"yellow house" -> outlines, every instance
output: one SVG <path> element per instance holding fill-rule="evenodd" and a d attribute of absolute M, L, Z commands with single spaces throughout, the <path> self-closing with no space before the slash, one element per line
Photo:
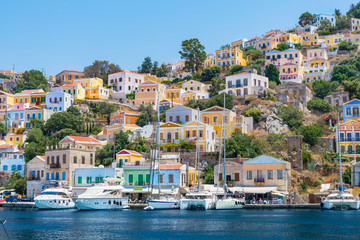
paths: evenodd
<path fill-rule="evenodd" d="M 166 91 L 166 99 L 170 100 L 172 102 L 180 103 L 181 101 L 181 96 L 184 92 L 184 90 L 175 86 L 171 86 L 167 88 L 166 87 L 165 93 Z"/>
<path fill-rule="evenodd" d="M 105 126 L 103 131 L 103 135 L 106 135 L 106 139 L 113 142 L 116 134 L 120 133 L 122 131 L 126 132 L 129 131 L 133 132 L 133 131 L 141 129 L 142 128 L 137 125 L 133 124 L 120 124 L 116 123 L 114 124 Z"/>
<path fill-rule="evenodd" d="M 10 93 L 2 91 L 0 91 L 0 109 L 2 109 L 11 108 L 14 104 L 14 95 Z"/>
<path fill-rule="evenodd" d="M 159 83 L 150 80 L 146 80 L 141 85 L 140 83 L 138 92 L 136 92 L 135 96 L 135 100 L 131 101 L 135 104 L 133 105 L 148 104 L 152 104 L 156 106 L 157 109 L 157 97 L 159 97 L 159 101 L 165 99 L 165 93 L 166 87 L 163 85 Z"/>
<path fill-rule="evenodd" d="M 301 38 L 301 42 L 302 46 L 314 46 L 319 45 L 319 37 L 317 33 L 313 33 L 306 32 L 302 33 Z"/>
<path fill-rule="evenodd" d="M 46 108 L 46 96 L 47 92 L 34 92 L 30 93 L 30 106 L 38 107 L 42 107 Z"/>
<path fill-rule="evenodd" d="M 65 92 L 71 94 L 74 98 L 74 100 L 84 100 L 85 98 L 85 90 L 81 85 L 80 83 L 75 83 L 77 84 L 65 84 L 61 86 L 63 92 Z"/>
<path fill-rule="evenodd" d="M 340 125 L 340 143 L 341 153 L 346 156 L 347 156 L 352 162 L 353 160 L 360 161 L 360 121 L 357 119 L 353 120 L 349 120 L 341 124 Z"/>
<path fill-rule="evenodd" d="M 59 84 L 69 83 L 73 83 L 73 80 L 80 79 L 78 78 L 82 78 L 86 75 L 84 73 L 79 71 L 73 70 L 64 70 L 55 76 L 56 80 L 56 83 Z"/>
<path fill-rule="evenodd" d="M 11 134 L 13 133 L 6 135 L 6 142 L 7 144 L 18 145 L 20 144 L 21 145 L 25 142 L 26 138 L 26 134 Z"/>
<path fill-rule="evenodd" d="M 141 163 L 142 161 L 142 155 L 136 151 L 123 149 L 124 150 L 122 150 L 116 154 L 116 159 L 117 167 L 122 167 L 124 163 L 135 163 L 135 165 Z"/>
<path fill-rule="evenodd" d="M 246 66 L 247 64 L 247 58 L 244 56 L 243 51 L 238 48 L 235 48 L 228 47 L 218 50 L 216 50 L 215 54 L 216 62 L 216 66 L 218 66 L 221 68 L 222 72 L 226 72 L 230 70 L 232 66 L 237 65 Z"/>
<path fill-rule="evenodd" d="M 157 78 L 157 76 L 155 75 L 145 75 L 144 78 L 144 82 L 148 80 L 158 83 L 161 83 L 162 79 L 161 78 Z"/>
<path fill-rule="evenodd" d="M 223 125 L 225 128 L 225 138 L 229 138 L 233 132 L 238 131 L 242 131 L 241 125 L 241 121 L 237 121 L 236 113 L 230 110 L 226 109 L 225 110 L 221 107 L 217 106 L 215 106 L 201 111 L 201 118 L 203 123 L 213 126 L 216 133 L 216 136 L 223 138 L 224 134 L 223 131 Z M 225 116 L 223 120 L 223 115 L 225 111 Z"/>
<path fill-rule="evenodd" d="M 160 134 L 160 149 L 161 151 L 170 152 L 177 152 L 178 150 L 178 144 L 183 137 L 183 126 L 180 124 L 175 123 L 171 122 L 168 122 L 161 125 L 160 126 L 159 130 Z"/>
<path fill-rule="evenodd" d="M 214 127 L 204 123 L 199 123 L 199 127 L 197 122 L 193 121 L 188 123 L 183 126 L 183 140 L 186 142 L 192 142 L 195 150 L 198 145 L 199 147 L 199 151 L 202 152 L 212 152 L 215 150 L 216 136 L 217 138 L 216 133 L 214 129 Z M 197 132 L 198 134 L 200 136 L 197 136 Z M 199 143 L 196 142 L 199 141 Z"/>
<path fill-rule="evenodd" d="M 207 57 L 204 62 L 204 67 L 207 68 L 211 67 L 216 66 L 216 60 L 215 53 L 210 53 L 212 54 L 208 54 Z"/>
<path fill-rule="evenodd" d="M 197 185 L 198 181 L 198 171 L 195 171 L 197 170 L 193 167 L 189 167 L 189 173 L 188 178 L 189 176 L 188 182 L 189 186 L 193 186 Z"/>
<path fill-rule="evenodd" d="M 345 41 L 350 42 L 355 44 L 359 44 L 360 42 L 360 34 L 351 34 L 349 35 L 345 35 L 343 39 Z"/>
<path fill-rule="evenodd" d="M 344 36 L 341 34 L 336 34 L 334 35 L 326 35 L 325 38 L 325 43 L 326 47 L 337 47 L 343 39 Z"/>
<path fill-rule="evenodd" d="M 103 88 L 103 80 L 99 78 L 95 77 L 97 78 L 90 78 L 76 79 L 72 82 L 75 84 L 79 83 L 85 90 L 85 98 L 88 99 L 108 99 L 109 95 L 109 89 Z"/>

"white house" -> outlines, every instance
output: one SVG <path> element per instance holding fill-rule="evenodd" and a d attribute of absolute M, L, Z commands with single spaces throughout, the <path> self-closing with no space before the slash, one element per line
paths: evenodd
<path fill-rule="evenodd" d="M 243 72 L 241 73 L 226 77 L 226 89 L 223 90 L 219 92 L 219 94 L 223 92 L 225 92 L 234 96 L 256 95 L 260 92 L 268 88 L 268 78 L 260 75 L 248 72 Z"/>
<path fill-rule="evenodd" d="M 120 99 L 124 102 L 126 98 L 126 94 L 134 93 L 138 90 L 139 84 L 143 83 L 144 81 L 144 74 L 140 74 L 133 72 L 125 70 L 120 72 L 108 75 L 108 85 L 113 87 L 113 91 L 112 92 L 111 97 L 115 99 Z"/>
<path fill-rule="evenodd" d="M 184 124 L 189 123 L 187 122 L 197 121 L 198 114 L 197 110 L 187 107 L 180 105 L 178 105 L 166 111 L 166 122 L 174 122 Z"/>
<path fill-rule="evenodd" d="M 332 26 L 335 26 L 336 24 L 336 19 L 335 14 L 321 14 L 317 13 L 313 15 L 314 17 L 314 19 L 312 23 L 313 26 L 318 27 L 321 25 L 321 21 L 327 19 L 330 21 Z"/>
<path fill-rule="evenodd" d="M 65 111 L 72 105 L 73 101 L 73 97 L 71 94 L 64 92 L 63 92 L 61 87 L 53 87 L 50 92 L 46 94 L 46 101 L 47 109 L 51 109 L 55 111 L 61 111 L 59 112 Z"/>

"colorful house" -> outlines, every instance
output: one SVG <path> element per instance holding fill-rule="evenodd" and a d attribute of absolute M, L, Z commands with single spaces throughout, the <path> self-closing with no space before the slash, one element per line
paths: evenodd
<path fill-rule="evenodd" d="M 217 139 L 217 136 L 215 130 L 215 126 L 203 123 L 199 123 L 199 126 L 197 122 L 193 121 L 193 122 L 186 123 L 183 127 L 183 140 L 186 142 L 192 142 L 195 150 L 199 145 L 199 151 L 202 152 L 211 152 L 215 151 L 215 147 Z"/>
<path fill-rule="evenodd" d="M 61 86 L 62 91 L 68 93 L 72 96 L 74 100 L 84 100 L 85 98 L 85 89 L 80 85 L 82 84 L 79 83 L 75 84 L 65 84 Z"/>
<path fill-rule="evenodd" d="M 220 67 L 222 72 L 226 72 L 230 70 L 232 66 L 237 65 L 246 66 L 247 64 L 247 58 L 243 53 L 243 52 L 240 48 L 236 48 L 226 47 L 219 50 L 216 50 L 215 54 L 215 58 L 216 66 Z"/>
<path fill-rule="evenodd" d="M 27 197 L 31 199 L 32 199 L 39 195 L 44 189 L 45 191 L 45 171 L 46 169 L 45 156 L 39 156 L 34 157 L 32 160 L 27 163 Z"/>
<path fill-rule="evenodd" d="M 336 47 L 338 46 L 343 39 L 343 34 L 336 34 L 334 35 L 327 35 L 323 38 L 325 38 L 325 41 L 324 46 L 329 48 Z"/>
<path fill-rule="evenodd" d="M 280 66 L 279 71 L 279 76 L 281 83 L 291 81 L 299 83 L 301 83 L 303 78 L 303 67 L 299 64 L 291 63 L 287 63 L 285 64 Z"/>
<path fill-rule="evenodd" d="M 11 134 L 7 134 L 5 138 L 6 138 L 6 142 L 7 144 L 18 145 L 20 144 L 21 145 L 25 142 L 26 138 L 26 134 L 19 134 L 9 133 Z"/>
<path fill-rule="evenodd" d="M 349 119 L 345 122 L 341 124 L 340 125 L 340 143 L 341 153 L 346 156 L 352 161 L 354 160 L 359 161 L 360 161 L 360 121 L 356 117 L 353 119 Z"/>
<path fill-rule="evenodd" d="M 28 128 L 34 127 L 33 126 L 32 122 L 31 124 L 31 119 L 38 119 L 43 121 L 47 121 L 51 116 L 54 112 L 54 110 L 45 108 L 34 107 L 30 107 L 25 109 L 25 127 Z"/>
<path fill-rule="evenodd" d="M 120 124 L 136 124 L 137 119 L 139 118 L 140 114 L 139 112 L 127 111 L 121 111 L 119 110 L 114 113 L 111 114 L 110 119 L 110 123 L 113 124 L 117 123 Z"/>
<path fill-rule="evenodd" d="M 51 89 L 52 91 L 46 94 L 46 101 L 47 109 L 50 109 L 56 111 L 61 111 L 59 112 L 65 111 L 72 105 L 73 101 L 73 97 L 69 93 L 63 92 L 59 86 L 56 86 Z"/>
<path fill-rule="evenodd" d="M 23 154 L 24 154 L 24 151 L 22 149 L 21 151 L 17 150 L 18 151 L 11 152 L 7 152 L 6 155 L 3 155 L 0 162 L 0 170 L 8 173 L 11 174 L 15 171 L 17 171 L 22 175 L 20 176 L 24 176 L 24 170 L 25 162 Z"/>
<path fill-rule="evenodd" d="M 199 92 L 208 93 L 208 88 L 209 90 L 210 86 L 205 84 L 198 81 L 192 80 L 190 80 L 183 83 L 182 84 L 182 88 L 184 91 L 185 92 L 190 91 L 194 91 Z M 181 93 L 180 96 L 182 95 Z"/>
<path fill-rule="evenodd" d="M 125 132 L 129 131 L 133 132 L 137 130 L 141 130 L 142 129 L 140 126 L 133 124 L 120 124 L 116 123 L 111 125 L 106 125 L 103 130 L 103 139 L 109 141 L 109 142 L 113 142 L 116 134 L 120 133 L 121 131 Z"/>
<path fill-rule="evenodd" d="M 360 120 L 359 111 L 360 104 L 360 100 L 356 99 L 354 99 L 348 102 L 343 105 L 343 121 L 344 123 L 350 120 L 354 120 L 358 121 Z"/>
<path fill-rule="evenodd" d="M 209 97 L 209 93 L 207 92 L 189 91 L 185 91 L 181 96 L 181 101 L 182 103 L 186 103 L 190 101 L 191 100 L 195 101 L 198 100 L 208 99 Z"/>
<path fill-rule="evenodd" d="M 165 93 L 166 87 L 162 84 L 155 82 L 151 80 L 147 80 L 143 82 L 143 83 L 139 85 L 139 89 L 136 93 L 135 98 L 135 100 L 130 100 L 134 105 L 147 104 L 145 105 L 151 104 L 157 107 L 157 99 L 161 100 L 165 99 Z"/>
<path fill-rule="evenodd" d="M 290 49 L 283 51 L 273 50 L 267 53 L 265 57 L 266 65 L 272 64 L 278 67 L 278 71 L 281 64 L 282 65 L 286 63 L 291 63 L 300 64 L 302 65 L 303 60 L 303 56 L 299 50 L 291 49 Z"/>
<path fill-rule="evenodd" d="M 112 91 L 113 89 L 112 95 L 111 95 L 113 99 L 118 99 L 122 101 L 123 102 L 127 99 L 126 95 L 138 91 L 139 85 L 144 82 L 144 78 L 145 74 L 140 74 L 136 72 L 126 71 L 128 70 L 123 70 L 123 71 L 116 73 L 110 74 L 108 77 L 108 85 L 113 87 Z"/>
<path fill-rule="evenodd" d="M 64 70 L 55 76 L 57 85 L 58 84 L 69 84 L 73 83 L 74 80 L 79 79 L 84 77 L 85 75 L 83 72 L 74 70 Z"/>
<path fill-rule="evenodd" d="M 24 106 L 19 105 L 15 105 L 11 108 L 6 110 L 7 109 L 1 109 L 0 112 L 0 118 L 3 123 L 9 128 L 11 128 L 9 132 L 13 132 L 17 130 L 15 129 L 21 128 L 25 128 L 25 110 Z M 7 117 L 5 117 L 6 115 L 4 114 L 7 114 Z"/>
<path fill-rule="evenodd" d="M 181 88 L 179 88 L 175 86 L 171 86 L 167 88 L 166 88 L 165 92 L 166 96 L 166 99 L 170 100 L 171 102 L 180 103 L 181 101 L 181 96 L 185 91 Z"/>
<path fill-rule="evenodd" d="M 150 186 L 150 163 L 142 162 L 136 162 L 135 164 L 131 163 L 125 163 L 123 166 L 124 172 L 125 188 L 131 188 L 137 192 L 140 193 L 145 193 L 149 190 L 146 189 Z"/>
<path fill-rule="evenodd" d="M 2 91 L 0 91 L 0 109 L 2 109 L 11 108 L 14 104 L 14 95 L 10 93 Z"/>
<path fill-rule="evenodd" d="M 301 42 L 302 46 L 315 46 L 319 45 L 319 37 L 317 33 L 315 33 L 305 32 L 301 34 Z"/>
<path fill-rule="evenodd" d="M 360 29 L 360 19 L 356 18 L 349 18 L 348 20 L 350 24 L 350 28 L 352 32 L 359 31 Z"/>
<path fill-rule="evenodd" d="M 142 155 L 136 151 L 124 149 L 117 153 L 116 154 L 116 159 L 117 167 L 122 167 L 124 163 L 132 163 L 136 165 L 138 163 L 142 162 Z"/>
<path fill-rule="evenodd" d="M 169 163 L 167 164 L 160 164 L 160 172 L 158 166 L 154 167 L 156 168 L 151 173 L 150 179 L 153 179 L 153 185 L 155 190 L 158 185 L 159 185 L 159 179 L 160 181 L 160 185 L 161 189 L 170 189 L 174 187 L 177 188 L 182 187 L 186 187 L 188 186 L 187 182 L 188 176 L 187 165 L 178 163 Z"/>
<path fill-rule="evenodd" d="M 359 44 L 360 42 L 360 34 L 348 34 L 350 35 L 345 35 L 343 39 L 343 41 L 351 42 L 351 43 L 355 44 Z"/>
<path fill-rule="evenodd" d="M 197 121 L 198 115 L 198 114 L 197 110 L 187 107 L 180 105 L 178 105 L 174 107 L 167 110 L 166 113 L 166 122 L 172 122 L 176 123 L 185 124 L 189 122 L 196 121 Z"/>
<path fill-rule="evenodd" d="M 42 91 L 43 92 L 34 92 L 30 93 L 30 106 L 38 107 L 42 107 L 46 108 L 46 97 L 47 93 Z"/>
<path fill-rule="evenodd" d="M 93 186 L 94 184 L 103 183 L 105 180 L 105 178 L 115 178 L 115 168 L 105 168 L 102 166 L 98 166 L 100 167 L 86 168 L 79 168 L 75 169 L 74 176 L 73 184 L 75 184 L 71 187 L 81 188 L 85 188 Z M 120 178 L 119 181 L 120 183 Z"/>
<path fill-rule="evenodd" d="M 76 79 L 72 82 L 75 84 L 79 84 L 78 83 L 85 89 L 85 98 L 88 99 L 108 99 L 109 95 L 109 89 L 104 88 L 103 85 L 103 80 L 99 78 L 95 77 L 96 78 L 88 78 Z"/>
<path fill-rule="evenodd" d="M 236 113 L 230 110 L 226 109 L 225 110 L 221 107 L 217 106 L 215 106 L 201 111 L 201 118 L 203 123 L 213 126 L 217 137 L 224 137 L 223 130 L 223 125 L 225 128 L 225 138 L 229 138 L 233 132 L 238 131 L 242 132 L 241 122 L 243 122 L 242 120 L 238 121 L 237 118 Z M 224 113 L 225 117 L 223 118 Z"/>
<path fill-rule="evenodd" d="M 161 148 L 160 146 L 161 151 L 172 152 L 174 151 L 177 152 L 179 148 L 178 147 L 178 143 L 179 145 L 181 139 L 183 139 L 183 126 L 180 124 L 175 123 L 171 122 L 166 122 L 168 123 L 161 124 L 159 129 L 160 133 L 160 140 Z"/>

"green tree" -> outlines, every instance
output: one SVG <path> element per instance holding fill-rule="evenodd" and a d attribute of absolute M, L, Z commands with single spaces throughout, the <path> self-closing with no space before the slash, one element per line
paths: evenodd
<path fill-rule="evenodd" d="M 313 146 L 318 143 L 318 139 L 323 133 L 322 126 L 318 124 L 313 124 L 315 125 L 302 126 L 299 128 L 298 129 L 298 134 L 302 135 L 303 137 L 303 141 L 311 146 Z"/>
<path fill-rule="evenodd" d="M 312 23 L 313 19 L 314 21 L 314 17 L 311 13 L 307 12 L 304 12 L 306 13 L 301 14 L 299 18 L 299 22 L 298 22 L 301 27 L 302 25 L 302 27 L 308 24 Z"/>
<path fill-rule="evenodd" d="M 335 9 L 334 14 L 335 12 L 335 17 L 337 18 L 341 17 L 341 14 L 340 9 Z"/>
<path fill-rule="evenodd" d="M 336 26 L 332 26 L 330 20 L 326 19 L 320 21 L 320 26 L 318 27 L 318 31 L 317 31 L 320 36 L 325 35 L 329 35 L 338 33 L 337 32 L 337 28 Z"/>
<path fill-rule="evenodd" d="M 345 64 L 341 64 L 341 61 L 338 65 L 334 66 L 332 74 L 332 81 L 338 81 L 339 83 L 343 83 L 341 82 L 347 80 L 350 78 L 356 78 L 357 76 L 358 71 L 356 66 L 355 65 Z"/>
<path fill-rule="evenodd" d="M 351 42 L 345 41 L 341 41 L 339 45 L 339 50 L 343 50 L 350 51 L 358 48 L 359 45 L 358 44 L 354 44 Z"/>
<path fill-rule="evenodd" d="M 360 18 L 360 2 L 356 4 L 351 4 L 350 7 L 349 11 L 347 12 L 347 16 L 351 18 Z"/>
<path fill-rule="evenodd" d="M 279 77 L 279 72 L 275 65 L 271 64 L 269 65 L 267 65 L 265 71 L 265 76 L 268 77 L 269 81 L 274 82 L 278 85 L 281 84 Z"/>
<path fill-rule="evenodd" d="M 241 157 L 248 158 L 253 158 L 262 154 L 262 150 L 257 142 L 251 137 L 245 134 L 238 132 L 234 132 L 231 137 L 226 140 L 226 157 L 235 158 L 240 154 Z"/>
<path fill-rule="evenodd" d="M 343 82 L 344 90 L 348 92 L 349 92 L 350 99 L 351 98 L 360 98 L 360 80 L 358 79 L 351 81 L 345 81 Z"/>
<path fill-rule="evenodd" d="M 25 141 L 26 144 L 24 150 L 24 157 L 26 162 L 28 162 L 38 155 L 44 155 L 45 153 L 46 148 L 48 140 L 47 139 L 45 135 L 44 137 L 42 130 L 39 128 L 33 128 L 27 132 L 27 138 Z"/>
<path fill-rule="evenodd" d="M 157 74 L 156 73 L 157 77 L 166 77 L 169 71 L 169 70 L 166 64 L 162 64 L 158 69 Z"/>
<path fill-rule="evenodd" d="M 208 105 L 206 101 L 200 100 L 189 100 L 188 102 L 184 104 L 184 106 L 195 109 L 199 108 L 200 111 L 204 110 L 205 108 L 206 110 Z"/>
<path fill-rule="evenodd" d="M 210 96 L 212 97 L 218 95 L 221 90 L 225 89 L 225 85 L 224 81 L 215 77 L 211 80 L 211 84 L 210 87 L 208 91 Z"/>
<path fill-rule="evenodd" d="M 209 82 L 214 78 L 218 78 L 221 72 L 221 71 L 220 67 L 216 66 L 212 66 L 214 67 L 205 68 L 202 70 L 201 77 L 201 82 Z"/>
<path fill-rule="evenodd" d="M 254 48 L 248 48 L 250 49 L 246 49 L 246 52 L 245 50 L 244 54 L 248 59 L 250 61 L 255 61 L 259 59 L 264 59 L 264 54 L 262 54 L 262 52 Z"/>
<path fill-rule="evenodd" d="M 243 66 L 239 65 L 233 65 L 230 69 L 227 75 L 228 76 L 234 75 L 239 73 L 243 72 Z"/>
<path fill-rule="evenodd" d="M 150 73 L 153 68 L 153 66 L 152 62 L 151 57 L 149 57 L 149 56 L 145 58 L 142 64 L 138 69 L 140 73 Z"/>
<path fill-rule="evenodd" d="M 225 93 L 224 93 L 222 93 L 217 95 L 212 97 L 212 98 L 207 101 L 207 108 L 213 107 L 214 106 L 218 106 L 223 107 L 224 105 L 224 94 L 225 94 L 225 108 L 230 109 L 230 111 L 233 107 L 233 101 L 234 97 L 232 95 Z"/>
<path fill-rule="evenodd" d="M 10 79 L 10 77 L 3 75 L 5 74 L 0 73 L 0 79 Z"/>
<path fill-rule="evenodd" d="M 48 83 L 42 72 L 38 70 L 31 70 L 29 71 L 25 71 L 22 76 L 23 76 L 22 79 L 17 81 L 17 85 L 13 88 L 13 92 L 17 93 L 22 91 L 24 90 L 33 89 L 37 89 L 43 87 L 43 91 L 47 91 L 47 85 Z"/>
<path fill-rule="evenodd" d="M 291 48 L 290 47 L 290 46 L 284 42 L 281 43 L 277 45 L 277 48 L 275 48 L 276 50 L 280 51 L 284 51 Z"/>
<path fill-rule="evenodd" d="M 2 122 L 0 122 L 0 133 L 1 135 L 8 132 L 8 130 L 6 128 L 5 124 Z"/>
<path fill-rule="evenodd" d="M 98 114 L 101 116 L 105 117 L 109 123 L 111 114 L 112 113 L 116 112 L 118 108 L 117 107 L 115 104 L 104 102 L 90 102 L 89 106 L 91 111 L 96 114 Z"/>
<path fill-rule="evenodd" d="M 107 86 L 108 83 L 108 75 L 111 74 L 121 71 L 119 65 L 113 63 L 109 63 L 109 61 L 105 60 L 96 60 L 90 65 L 85 67 L 84 70 L 85 77 L 87 77 L 92 78 L 97 77 L 102 79 Z"/>
<path fill-rule="evenodd" d="M 203 183 L 206 184 L 214 184 L 214 170 L 212 166 L 205 166 L 203 170 L 202 179 L 203 177 Z"/>
<path fill-rule="evenodd" d="M 313 97 L 307 104 L 307 108 L 310 110 L 314 110 L 318 111 L 322 113 L 327 113 L 335 110 L 333 106 L 331 104 L 324 100 L 316 97 Z"/>
<path fill-rule="evenodd" d="M 346 17 L 344 16 L 340 16 L 336 18 L 336 26 L 338 30 L 342 30 L 350 28 L 350 25 Z"/>
<path fill-rule="evenodd" d="M 139 117 L 136 121 L 136 125 L 140 126 L 141 127 L 145 126 L 145 125 L 153 123 L 155 121 L 155 117 L 156 111 L 154 110 L 152 105 L 147 105 L 141 104 L 138 111 L 141 113 Z"/>
<path fill-rule="evenodd" d="M 299 186 L 299 192 L 302 193 L 306 193 L 308 189 L 309 186 L 307 182 L 302 182 Z"/>
<path fill-rule="evenodd" d="M 257 108 L 250 108 L 246 110 L 244 115 L 248 117 L 253 117 L 253 118 L 255 122 L 259 122 L 262 112 L 263 111 Z"/>
<path fill-rule="evenodd" d="M 56 112 L 47 120 L 44 127 L 45 133 L 48 137 L 49 136 L 63 129 L 70 129 L 74 130 L 78 132 L 82 132 L 85 126 L 84 127 L 84 122 L 82 118 L 74 115 L 68 112 Z"/>
<path fill-rule="evenodd" d="M 261 72 L 261 68 L 265 66 L 265 59 L 258 59 L 254 61 L 249 61 L 247 65 L 247 67 L 253 68 L 257 70 L 257 73 L 260 75 L 262 71 Z"/>
<path fill-rule="evenodd" d="M 157 75 L 158 71 L 159 71 L 158 62 L 156 61 L 154 61 L 153 66 L 150 72 L 152 75 Z"/>
<path fill-rule="evenodd" d="M 22 178 L 21 178 L 17 180 L 16 180 L 13 186 L 11 187 L 16 190 L 14 191 L 18 194 L 20 194 L 25 195 L 26 193 L 27 186 L 27 182 L 26 179 Z"/>
<path fill-rule="evenodd" d="M 181 56 L 181 58 L 186 60 L 185 65 L 185 69 L 186 69 L 192 73 L 198 72 L 202 69 L 204 61 L 205 61 L 206 57 L 205 47 L 203 46 L 197 38 L 193 38 L 183 41 L 182 40 L 181 51 L 178 52 Z"/>
<path fill-rule="evenodd" d="M 346 167 L 346 169 L 344 173 L 343 172 L 342 176 L 344 183 L 352 185 L 351 184 L 351 167 Z"/>
<path fill-rule="evenodd" d="M 327 96 L 336 91 L 336 90 L 339 85 L 340 84 L 336 81 L 331 82 L 323 80 L 317 80 L 313 82 L 312 87 L 315 93 L 315 96 L 319 98 L 323 99 Z"/>
<path fill-rule="evenodd" d="M 16 170 L 14 171 L 13 171 L 9 179 L 5 184 L 5 188 L 8 189 L 15 189 L 15 192 L 18 194 L 25 194 L 26 192 L 27 183 L 25 179 L 23 178 L 17 170 Z"/>
<path fill-rule="evenodd" d="M 293 130 L 297 129 L 302 125 L 303 119 L 303 113 L 297 109 L 293 107 L 288 107 L 284 106 L 279 108 L 279 115 L 288 126 Z"/>

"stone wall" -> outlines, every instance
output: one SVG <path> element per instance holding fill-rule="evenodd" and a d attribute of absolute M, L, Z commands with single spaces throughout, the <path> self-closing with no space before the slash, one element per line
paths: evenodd
<path fill-rule="evenodd" d="M 289 162 L 291 162 L 291 165 L 293 169 L 298 170 L 303 170 L 302 150 L 302 136 L 290 136 L 286 137 L 287 150 L 289 157 Z"/>

